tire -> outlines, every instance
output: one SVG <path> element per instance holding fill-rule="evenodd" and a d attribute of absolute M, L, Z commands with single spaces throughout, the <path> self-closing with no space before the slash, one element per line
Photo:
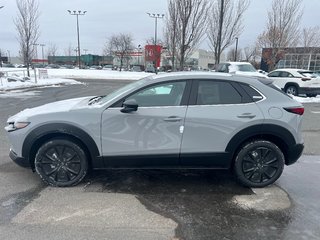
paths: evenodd
<path fill-rule="evenodd" d="M 288 85 L 290 86 L 287 86 L 285 90 L 286 94 L 290 94 L 296 96 L 298 96 L 299 92 L 298 93 L 298 89 L 297 87 L 293 85 Z"/>
<path fill-rule="evenodd" d="M 306 94 L 307 97 L 316 97 L 318 95 L 316 94 Z"/>
<path fill-rule="evenodd" d="M 249 187 L 253 187 L 257 188 L 264 187 L 273 183 L 279 178 L 282 173 L 284 166 L 285 161 L 284 156 L 282 152 L 276 145 L 271 142 L 263 140 L 257 140 L 246 143 L 242 146 L 235 158 L 234 169 L 235 174 L 239 182 L 243 185 Z"/>
<path fill-rule="evenodd" d="M 86 175 L 88 168 L 88 163 L 86 155 L 83 149 L 79 145 L 74 142 L 70 140 L 62 139 L 53 139 L 43 144 L 40 148 L 39 148 L 35 158 L 35 169 L 38 174 L 43 181 L 48 184 L 55 187 L 65 187 L 74 186 L 78 184 Z"/>

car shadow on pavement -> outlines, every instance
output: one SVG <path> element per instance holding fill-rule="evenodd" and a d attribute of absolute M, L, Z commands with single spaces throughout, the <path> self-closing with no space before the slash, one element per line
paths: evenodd
<path fill-rule="evenodd" d="M 93 172 L 85 179 L 84 192 L 91 192 L 133 194 L 148 209 L 165 217 L 172 219 L 178 223 L 176 231 L 176 239 L 193 239 L 191 240 L 204 239 L 281 239 L 285 233 L 287 226 L 290 222 L 291 216 L 290 211 L 277 211 L 261 212 L 250 209 L 243 209 L 236 205 L 232 200 L 234 196 L 243 195 L 254 195 L 253 191 L 249 188 L 244 187 L 237 183 L 230 171 L 214 170 L 107 170 Z"/>

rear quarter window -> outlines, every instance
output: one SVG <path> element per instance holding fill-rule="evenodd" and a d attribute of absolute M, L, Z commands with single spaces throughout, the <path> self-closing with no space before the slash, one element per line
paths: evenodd
<path fill-rule="evenodd" d="M 256 102 L 263 99 L 263 97 L 259 92 L 249 85 L 243 84 L 241 84 L 241 86 L 246 92 L 250 97 L 252 100 L 252 101 Z"/>

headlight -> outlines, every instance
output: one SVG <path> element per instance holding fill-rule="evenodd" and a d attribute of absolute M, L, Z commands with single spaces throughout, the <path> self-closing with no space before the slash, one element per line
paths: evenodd
<path fill-rule="evenodd" d="M 10 122 L 9 121 L 8 126 L 5 127 L 5 130 L 9 132 L 10 132 L 20 129 L 27 127 L 30 123 L 30 122 Z"/>

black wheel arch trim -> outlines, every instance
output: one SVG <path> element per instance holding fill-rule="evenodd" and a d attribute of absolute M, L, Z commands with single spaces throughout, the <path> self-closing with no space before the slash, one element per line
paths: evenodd
<path fill-rule="evenodd" d="M 29 161 L 32 168 L 34 168 L 34 164 L 29 157 L 36 153 L 32 153 L 36 143 L 43 138 L 46 139 L 46 136 L 58 137 L 60 135 L 68 136 L 75 139 L 85 146 L 90 156 L 91 160 L 92 167 L 96 168 L 103 167 L 103 161 L 98 161 L 100 154 L 99 150 L 95 142 L 89 134 L 80 128 L 70 124 L 64 123 L 49 123 L 51 124 L 46 124 L 38 127 L 33 130 L 29 133 L 24 141 L 22 148 L 22 156 Z"/>
<path fill-rule="evenodd" d="M 245 142 L 249 139 L 255 137 L 260 138 L 258 137 L 264 138 L 264 136 L 269 136 L 274 138 L 274 141 L 277 141 L 277 139 L 281 139 L 281 146 L 277 146 L 283 150 L 286 160 L 286 164 L 288 164 L 288 157 L 290 157 L 288 152 L 290 148 L 296 145 L 296 142 L 294 137 L 288 130 L 283 127 L 277 125 L 271 124 L 258 124 L 260 125 L 255 125 L 242 130 L 235 135 L 229 142 L 227 146 L 225 151 L 234 155 L 239 147 Z M 273 139 L 267 139 L 272 140 Z"/>

